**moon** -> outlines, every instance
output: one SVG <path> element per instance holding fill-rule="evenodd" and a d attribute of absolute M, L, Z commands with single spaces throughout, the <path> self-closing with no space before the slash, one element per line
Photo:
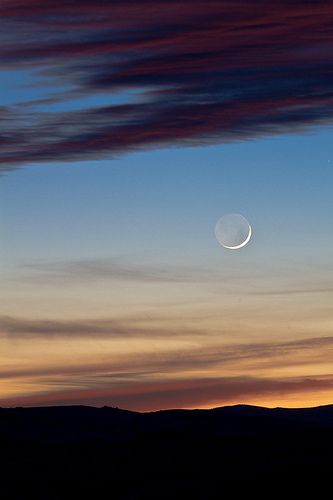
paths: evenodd
<path fill-rule="evenodd" d="M 217 222 L 215 226 L 215 235 L 218 242 L 226 249 L 235 250 L 243 248 L 250 241 L 252 234 L 252 230 L 251 226 L 245 217 L 239 214 L 234 213 L 230 214 L 227 214 L 221 217 Z"/>

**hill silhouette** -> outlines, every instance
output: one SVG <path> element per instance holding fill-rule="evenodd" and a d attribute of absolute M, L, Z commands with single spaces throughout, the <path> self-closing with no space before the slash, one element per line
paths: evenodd
<path fill-rule="evenodd" d="M 245 488 L 267 485 L 276 488 L 283 485 L 325 484 L 331 476 L 333 447 L 333 405 L 301 409 L 268 408 L 240 405 L 205 410 L 169 410 L 141 413 L 108 407 L 99 408 L 80 406 L 24 408 L 0 408 L 0 443 L 1 499 L 32 498 L 44 500 L 71 498 L 106 498 L 123 500 L 152 499 L 156 500 L 185 498 L 200 499 L 218 499 L 226 497 L 222 493 L 232 486 L 234 493 Z"/>

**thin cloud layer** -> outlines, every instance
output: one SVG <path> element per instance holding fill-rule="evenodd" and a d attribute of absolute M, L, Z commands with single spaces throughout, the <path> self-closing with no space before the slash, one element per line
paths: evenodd
<path fill-rule="evenodd" d="M 244 343 L 216 343 L 198 344 L 195 348 L 191 345 L 174 349 L 156 350 L 156 346 L 143 354 L 134 351 L 124 354 L 108 352 L 96 364 L 78 359 L 70 365 L 55 364 L 29 367 L 15 366 L 0 368 L 0 379 L 42 376 L 45 380 L 55 375 L 74 383 L 73 376 L 79 376 L 76 382 L 92 380 L 100 386 L 109 385 L 112 378 L 139 378 L 143 377 L 153 378 L 158 374 L 177 376 L 181 373 L 193 372 L 231 366 L 240 370 L 245 366 L 258 369 L 260 366 L 281 367 L 330 362 L 333 348 L 333 337 L 312 337 L 293 341 Z M 54 338 L 80 339 L 93 332 L 95 338 L 106 337 L 113 339 L 136 337 L 140 339 L 153 336 L 162 340 L 166 333 L 179 338 L 188 335 L 198 341 L 200 333 L 195 330 L 170 330 L 166 331 L 162 328 L 147 329 L 129 326 L 130 322 L 122 324 L 119 320 L 117 330 L 111 328 L 112 321 L 91 320 L 84 323 L 72 322 L 31 321 L 11 318 L 0 318 L 0 329 L 14 340 L 25 338 L 30 340 L 44 338 L 50 340 Z"/>
<path fill-rule="evenodd" d="M 145 283 L 188 283 L 202 281 L 215 281 L 219 279 L 212 269 L 205 268 L 199 269 L 195 267 L 165 264 L 164 266 L 157 266 L 136 262 L 131 263 L 120 257 L 113 257 L 115 258 L 101 259 L 102 258 L 81 259 L 59 262 L 45 262 L 21 265 L 21 270 L 32 273 L 26 278 L 29 280 L 39 282 L 49 281 L 53 279 L 65 282 L 81 281 L 85 282 L 94 281 L 103 281 L 107 280 L 116 281 L 127 281 Z"/>
<path fill-rule="evenodd" d="M 193 337 L 206 334 L 200 328 L 193 328 L 179 327 L 170 319 L 166 325 L 162 318 L 157 317 L 157 321 L 161 324 L 157 326 L 152 319 L 151 324 L 147 326 L 147 318 L 143 317 L 112 318 L 100 319 L 62 320 L 34 320 L 5 316 L 0 316 L 0 339 L 4 334 L 8 338 L 13 340 L 17 339 L 34 338 L 71 338 L 75 339 L 90 338 L 124 339 L 125 338 L 158 338 L 162 337 L 169 338 L 173 336 L 189 336 Z"/>
<path fill-rule="evenodd" d="M 4 70 L 23 69 L 52 80 L 54 85 L 67 86 L 69 90 L 39 101 L 5 106 L 0 109 L 0 163 L 3 169 L 22 163 L 41 161 L 61 161 L 108 157 L 127 151 L 171 145 L 193 145 L 241 140 L 302 129 L 309 125 L 332 122 L 333 113 L 333 4 L 332 0 L 266 2 L 251 0 L 245 2 L 217 0 L 182 2 L 170 0 L 74 1 L 11 0 L 0 2 L 0 67 Z M 71 110 L 70 105 L 72 99 L 110 94 L 110 103 Z M 131 94 L 130 102 L 115 105 L 111 99 L 115 92 L 125 99 Z M 49 105 L 64 101 L 69 109 L 50 110 Z"/>

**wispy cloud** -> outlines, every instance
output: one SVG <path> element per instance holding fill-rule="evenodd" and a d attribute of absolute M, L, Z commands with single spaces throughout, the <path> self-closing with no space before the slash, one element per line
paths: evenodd
<path fill-rule="evenodd" d="M 192 328 L 176 325 L 174 320 L 170 319 L 168 323 L 161 318 L 157 318 L 157 324 L 153 317 L 150 322 L 144 317 L 133 317 L 114 319 L 110 318 L 102 319 L 93 319 L 71 320 L 64 321 L 58 320 L 33 320 L 22 318 L 3 316 L 0 319 L 0 336 L 5 334 L 9 339 L 36 338 L 93 338 L 106 338 L 110 339 L 137 338 L 163 338 L 204 335 L 204 331 L 199 328 Z"/>
<path fill-rule="evenodd" d="M 54 79 L 54 83 L 67 84 L 71 90 L 49 98 L 50 102 L 108 93 L 135 91 L 139 94 L 136 101 L 120 105 L 110 104 L 69 111 L 49 111 L 36 102 L 31 110 L 25 106 L 8 106 L 1 110 L 0 131 L 0 162 L 5 170 L 10 165 L 34 161 L 73 160 L 111 156 L 121 152 L 167 145 L 192 145 L 232 141 L 297 130 L 316 123 L 330 123 L 333 117 L 332 14 L 332 0 L 265 2 L 258 0 L 235 2 L 211 0 L 180 3 L 174 0 L 98 1 L 87 0 L 78 4 L 66 0 L 50 1 L 12 0 L 2 2 L 0 8 L 0 67 L 8 69 L 23 68 Z"/>
<path fill-rule="evenodd" d="M 257 291 L 252 291 L 248 293 L 255 295 L 283 295 L 287 296 L 291 295 L 308 294 L 327 294 L 325 293 L 332 294 L 333 292 L 333 287 L 329 285 L 325 286 L 314 286 L 310 284 L 305 284 L 303 288 L 287 288 L 289 287 L 283 288 L 268 289 Z"/>
<path fill-rule="evenodd" d="M 129 262 L 122 258 L 102 258 L 81 259 L 59 262 L 41 262 L 22 265 L 20 269 L 28 272 L 28 279 L 39 282 L 56 280 L 65 281 L 102 281 L 106 280 L 123 281 L 137 281 L 143 283 L 174 283 L 218 280 L 215 270 L 182 265 L 159 264 L 158 266 L 151 264 L 136 262 Z"/>
<path fill-rule="evenodd" d="M 123 257 L 104 258 L 76 259 L 65 261 L 56 261 L 28 263 L 21 265 L 18 270 L 20 282 L 57 284 L 61 283 L 70 284 L 93 282 L 137 282 L 143 284 L 180 284 L 195 283 L 207 287 L 211 293 L 221 296 L 222 292 L 230 294 L 237 293 L 243 295 L 268 297 L 272 296 L 314 295 L 312 294 L 329 295 L 333 293 L 333 288 L 331 284 L 331 269 L 320 270 L 316 269 L 316 274 L 313 273 L 313 278 L 304 275 L 295 267 L 285 274 L 285 267 L 273 270 L 275 279 L 273 286 L 272 279 L 272 269 L 261 264 L 261 273 L 250 268 L 240 270 L 231 267 L 219 269 L 200 266 L 178 265 L 168 263 L 150 264 L 146 262 L 134 261 L 130 262 Z"/>
<path fill-rule="evenodd" d="M 217 336 L 204 339 L 204 331 L 189 329 L 185 332 L 197 344 L 194 348 L 192 342 L 186 347 L 178 345 L 176 350 L 171 348 L 148 349 L 145 353 L 134 352 L 110 354 L 101 355 L 98 363 L 92 363 L 85 360 L 83 365 L 79 359 L 73 360 L 73 364 L 59 365 L 38 366 L 30 368 L 14 367 L 9 369 L 3 366 L 0 370 L 0 378 L 28 377 L 38 375 L 47 377 L 56 374 L 61 377 L 76 375 L 92 377 L 98 377 L 102 384 L 102 378 L 107 379 L 112 376 L 122 375 L 131 376 L 134 372 L 138 375 L 168 374 L 235 365 L 240 369 L 245 366 L 254 366 L 258 369 L 261 364 L 273 363 L 277 366 L 294 366 L 298 364 L 311 364 L 315 362 L 329 362 L 332 356 L 333 342 L 333 336 L 304 338 L 294 341 L 239 343 L 229 343 L 225 342 Z M 89 321 L 85 330 L 80 322 L 65 322 L 61 323 L 41 321 L 35 322 L 20 319 L 0 318 L 0 330 L 9 334 L 19 339 L 26 338 L 30 339 L 43 337 L 47 339 L 53 336 L 61 337 L 78 338 L 88 336 L 95 338 L 106 335 L 113 339 L 127 338 L 134 335 L 140 338 L 155 336 L 156 340 L 165 337 L 172 338 L 172 334 L 178 339 L 184 337 L 184 330 L 171 328 L 166 330 L 162 327 L 151 328 L 142 326 L 132 330 L 126 323 L 113 332 L 106 321 Z"/>

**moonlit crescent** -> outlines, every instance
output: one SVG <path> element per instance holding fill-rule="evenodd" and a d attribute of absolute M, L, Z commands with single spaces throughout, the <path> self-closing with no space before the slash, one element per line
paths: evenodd
<path fill-rule="evenodd" d="M 226 214 L 219 219 L 215 227 L 215 235 L 217 240 L 224 248 L 234 250 L 240 249 L 246 245 L 250 241 L 252 234 L 252 227 L 243 215 L 235 213 L 229 213 L 231 214 Z"/>
<path fill-rule="evenodd" d="M 223 245 L 225 248 L 230 249 L 239 249 L 243 247 L 250 241 L 252 233 L 252 229 L 250 225 L 249 226 L 249 232 L 247 237 L 245 241 L 242 243 L 236 246 L 231 246 Z"/>

